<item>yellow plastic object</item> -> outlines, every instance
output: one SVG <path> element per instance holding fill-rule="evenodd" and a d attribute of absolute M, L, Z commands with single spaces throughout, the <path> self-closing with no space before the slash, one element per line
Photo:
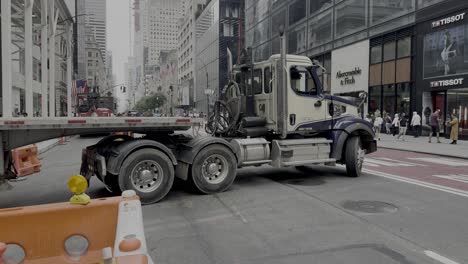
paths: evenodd
<path fill-rule="evenodd" d="M 88 187 L 88 185 L 87 181 L 83 176 L 79 175 L 75 175 L 69 178 L 68 184 L 69 190 L 75 195 L 70 198 L 70 203 L 73 204 L 84 205 L 88 204 L 91 200 L 89 196 L 85 193 Z"/>

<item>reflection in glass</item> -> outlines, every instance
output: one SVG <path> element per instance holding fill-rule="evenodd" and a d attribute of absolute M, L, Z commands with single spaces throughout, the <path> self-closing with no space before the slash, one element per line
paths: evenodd
<path fill-rule="evenodd" d="M 368 110 L 369 114 L 374 113 L 379 109 L 380 111 L 381 107 L 381 99 L 382 91 L 381 86 L 376 86 L 378 87 L 370 87 L 369 90 L 369 105 Z"/>
<path fill-rule="evenodd" d="M 281 11 L 273 15 L 271 21 L 272 19 L 272 35 L 274 36 L 279 35 L 279 29 L 281 25 L 286 26 L 286 9 L 284 9 Z"/>
<path fill-rule="evenodd" d="M 379 46 L 375 46 L 371 48 L 371 55 L 370 53 L 371 59 L 371 64 L 375 64 L 383 62 L 382 61 L 382 47 L 380 44 Z"/>
<path fill-rule="evenodd" d="M 262 43 L 266 41 L 270 38 L 269 23 L 269 19 L 266 19 L 255 26 L 254 35 L 254 44 L 257 44 L 255 45 Z"/>
<path fill-rule="evenodd" d="M 468 137 L 468 89 L 466 88 L 464 89 L 455 89 L 447 91 L 447 108 L 449 114 L 455 114 L 459 121 L 459 137 Z"/>
<path fill-rule="evenodd" d="M 445 0 L 418 0 L 418 7 L 419 9 L 430 6 L 431 5 L 444 1 Z"/>
<path fill-rule="evenodd" d="M 395 58 L 396 49 L 396 45 L 395 41 L 393 41 L 384 44 L 384 61 L 388 61 L 396 59 Z"/>
<path fill-rule="evenodd" d="M 395 113 L 395 86 L 393 85 L 384 85 L 383 88 L 383 108 L 384 112 L 393 116 Z"/>
<path fill-rule="evenodd" d="M 411 55 L 411 37 L 406 37 L 406 38 L 398 40 L 397 47 L 397 53 L 398 58 L 402 58 L 407 57 Z"/>
<path fill-rule="evenodd" d="M 324 10 L 332 6 L 333 2 L 333 0 L 313 0 L 311 1 L 310 2 L 310 13 L 312 14 L 316 12 Z"/>
<path fill-rule="evenodd" d="M 297 29 L 290 32 L 288 36 L 288 52 L 290 53 L 297 54 L 305 51 L 306 49 L 306 25 L 303 25 L 303 26 Z"/>
<path fill-rule="evenodd" d="M 348 0 L 344 1 L 335 7 L 335 21 L 336 19 L 335 28 L 335 36 L 340 37 L 351 34 L 355 32 L 359 31 L 365 28 L 367 24 L 367 0 Z"/>
<path fill-rule="evenodd" d="M 307 1 L 305 0 L 297 0 L 292 4 L 290 5 L 289 10 L 289 25 L 292 25 L 306 17 L 306 5 Z"/>
<path fill-rule="evenodd" d="M 371 18 L 371 25 L 373 25 L 390 20 L 391 19 L 404 15 L 415 10 L 415 0 L 374 0 L 370 1 L 371 7 L 370 6 Z"/>
<path fill-rule="evenodd" d="M 331 41 L 332 39 L 332 10 L 322 13 L 310 19 L 309 24 L 309 48 L 313 48 L 321 45 Z"/>
<path fill-rule="evenodd" d="M 405 113 L 407 116 L 411 114 L 410 111 L 411 88 L 411 83 L 403 83 L 401 84 L 397 84 L 397 113 Z"/>

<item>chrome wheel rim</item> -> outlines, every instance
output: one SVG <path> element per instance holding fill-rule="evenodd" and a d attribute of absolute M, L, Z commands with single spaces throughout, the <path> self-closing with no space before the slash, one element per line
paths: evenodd
<path fill-rule="evenodd" d="M 219 184 L 223 182 L 226 178 L 228 174 L 228 163 L 225 157 L 215 154 L 206 158 L 203 163 L 202 168 L 202 176 L 208 183 L 213 184 Z"/>
<path fill-rule="evenodd" d="M 134 189 L 144 193 L 148 193 L 152 192 L 161 186 L 163 179 L 163 171 L 161 166 L 157 162 L 150 160 L 145 160 L 138 163 L 133 169 L 131 173 L 130 178 L 132 185 Z"/>

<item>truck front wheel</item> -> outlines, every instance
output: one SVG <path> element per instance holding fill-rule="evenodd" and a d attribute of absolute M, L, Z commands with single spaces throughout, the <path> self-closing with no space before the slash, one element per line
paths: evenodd
<path fill-rule="evenodd" d="M 347 174 L 351 177 L 357 177 L 361 176 L 363 163 L 364 163 L 365 150 L 361 146 L 361 142 L 359 137 L 352 137 L 347 140 L 346 145 L 345 154 L 345 158 Z"/>
<path fill-rule="evenodd" d="M 140 198 L 143 204 L 155 203 L 163 199 L 168 193 L 172 187 L 174 180 L 174 168 L 172 163 L 168 157 L 161 151 L 154 149 L 143 149 L 135 152 L 128 156 L 123 163 L 120 171 L 119 180 L 120 190 L 135 190 L 137 194 Z"/>
<path fill-rule="evenodd" d="M 200 192 L 204 194 L 211 194 L 225 191 L 231 186 L 235 179 L 237 168 L 237 162 L 233 153 L 226 147 L 219 145 L 211 145 L 202 150 L 195 158 L 191 168 L 191 175 L 190 180 L 194 187 Z"/>

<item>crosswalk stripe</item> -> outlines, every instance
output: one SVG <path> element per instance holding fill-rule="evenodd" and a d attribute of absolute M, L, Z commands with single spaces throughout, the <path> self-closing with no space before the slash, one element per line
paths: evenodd
<path fill-rule="evenodd" d="M 454 160 L 441 158 L 409 158 L 407 159 L 421 161 L 438 164 L 452 166 L 458 167 L 459 166 L 468 166 L 468 162 Z"/>

